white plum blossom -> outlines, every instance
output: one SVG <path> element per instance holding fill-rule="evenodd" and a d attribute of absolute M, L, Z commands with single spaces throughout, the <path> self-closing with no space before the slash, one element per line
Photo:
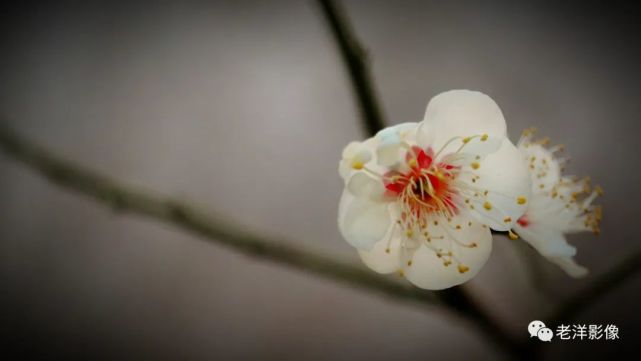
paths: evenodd
<path fill-rule="evenodd" d="M 532 192 L 529 204 L 525 214 L 515 224 L 514 229 L 519 235 L 542 255 L 559 266 L 569 275 L 573 277 L 581 277 L 587 274 L 588 270 L 577 264 L 573 258 L 578 250 L 567 242 L 565 234 L 574 233 L 582 231 L 591 231 L 596 234 L 600 233 L 599 226 L 602 215 L 601 207 L 592 204 L 595 198 L 602 193 L 602 189 L 598 186 L 591 190 L 588 178 L 580 179 L 562 175 L 564 159 L 558 158 L 555 154 L 563 150 L 563 146 L 547 148 L 548 139 L 544 139 L 537 141 L 533 141 L 534 129 L 524 131 L 518 146 L 530 171 L 532 186 Z"/>
<path fill-rule="evenodd" d="M 435 290 L 447 288 L 466 282 L 477 274 L 488 259 L 492 246 L 491 228 L 502 232 L 512 229 L 527 207 L 531 186 L 529 173 L 520 152 L 507 138 L 505 119 L 498 105 L 488 96 L 479 92 L 464 90 L 454 90 L 437 95 L 429 102 L 424 119 L 418 123 L 405 123 L 384 129 L 375 136 L 364 141 L 351 143 L 345 148 L 338 172 L 346 183 L 339 205 L 338 225 L 342 235 L 358 252 L 365 264 L 381 274 L 398 272 L 418 287 Z"/>

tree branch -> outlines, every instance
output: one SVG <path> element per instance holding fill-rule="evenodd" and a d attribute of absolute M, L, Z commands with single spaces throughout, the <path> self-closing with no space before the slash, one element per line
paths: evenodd
<path fill-rule="evenodd" d="M 547 319 L 550 324 L 557 324 L 570 321 L 577 315 L 609 291 L 617 287 L 630 278 L 635 275 L 637 271 L 641 270 L 641 249 L 639 249 L 591 282 L 586 288 L 576 293 L 568 299 L 551 315 Z"/>
<path fill-rule="evenodd" d="M 287 242 L 280 241 L 248 232 L 243 227 L 209 215 L 205 212 L 197 209 L 177 200 L 160 196 L 140 189 L 136 189 L 103 175 L 61 158 L 20 137 L 7 129 L 0 126 L 0 148 L 9 156 L 38 172 L 54 184 L 89 197 L 120 212 L 128 212 L 173 225 L 187 232 L 194 234 L 211 243 L 218 243 L 245 254 L 287 265 L 294 268 L 400 300 L 409 301 L 430 308 L 440 306 L 449 311 L 449 315 L 456 315 L 471 322 L 479 328 L 488 339 L 516 356 L 519 349 L 514 342 L 493 323 L 491 319 L 470 305 L 469 300 L 461 294 L 461 290 L 454 289 L 438 292 L 428 292 L 407 284 L 380 275 L 350 262 L 340 261 L 333 257 L 306 250 Z"/>
<path fill-rule="evenodd" d="M 433 294 L 379 275 L 361 267 L 310 251 L 305 250 L 291 244 L 248 232 L 241 225 L 235 225 L 206 213 L 180 201 L 160 196 L 144 190 L 132 188 L 110 178 L 63 159 L 29 142 L 7 129 L 0 127 L 0 147 L 6 154 L 39 172 L 51 182 L 68 190 L 86 195 L 118 211 L 142 215 L 162 222 L 169 223 L 190 233 L 200 236 L 208 242 L 221 244 L 246 254 L 286 264 L 293 267 L 401 299 L 415 301 L 425 305 L 439 304 L 439 299 Z"/>
<path fill-rule="evenodd" d="M 383 119 L 380 103 L 377 99 L 369 69 L 366 51 L 361 46 L 355 36 L 345 14 L 340 7 L 332 0 L 318 0 L 325 18 L 331 30 L 347 69 L 360 111 L 362 123 L 368 135 L 372 136 L 385 127 L 385 123 Z"/>

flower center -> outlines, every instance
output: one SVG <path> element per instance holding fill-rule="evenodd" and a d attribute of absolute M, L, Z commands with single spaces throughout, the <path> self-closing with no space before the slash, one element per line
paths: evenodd
<path fill-rule="evenodd" d="M 434 154 L 430 148 L 427 152 L 415 145 L 406 154 L 406 163 L 408 170 L 404 173 L 396 171 L 388 172 L 383 178 L 388 194 L 396 197 L 401 209 L 401 219 L 412 224 L 416 222 L 421 227 L 425 222 L 425 217 L 429 214 L 435 214 L 450 217 L 457 213 L 457 209 L 452 200 L 453 190 L 451 183 L 456 177 L 459 168 L 448 164 L 434 162 Z"/>
<path fill-rule="evenodd" d="M 475 242 L 470 243 L 462 242 L 453 234 L 463 226 L 449 224 L 454 216 L 458 214 L 458 210 L 452 199 L 456 192 L 453 183 L 460 171 L 460 167 L 442 162 L 435 162 L 435 156 L 431 148 L 426 151 L 414 145 L 406 152 L 406 160 L 407 170 L 403 172 L 391 171 L 384 175 L 383 179 L 388 195 L 395 197 L 397 201 L 399 212 L 397 223 L 404 231 L 402 239 L 403 247 L 407 249 L 413 249 L 422 244 L 433 250 L 442 261 L 445 267 L 455 262 L 460 273 L 465 273 L 470 269 L 461 263 L 453 253 L 451 247 L 438 247 L 432 244 L 433 240 L 444 239 L 443 233 L 448 234 L 450 241 L 467 248 L 478 247 Z M 448 224 L 439 224 L 437 218 L 447 218 Z M 427 227 L 436 229 L 438 235 L 434 235 Z M 428 225 L 431 218 L 433 225 Z M 412 266 L 409 260 L 407 266 Z"/>

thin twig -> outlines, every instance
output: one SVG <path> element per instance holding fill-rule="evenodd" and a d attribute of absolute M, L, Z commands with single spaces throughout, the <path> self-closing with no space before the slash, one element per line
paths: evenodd
<path fill-rule="evenodd" d="M 320 6 L 328 24 L 331 30 L 347 69 L 360 111 L 362 119 L 362 123 L 370 136 L 376 134 L 379 130 L 384 128 L 384 121 L 380 104 L 381 104 L 377 99 L 373 84 L 372 76 L 369 70 L 367 55 L 365 51 L 356 38 L 346 16 L 338 4 L 331 0 L 319 0 Z"/>
<path fill-rule="evenodd" d="M 177 200 L 160 196 L 143 190 L 133 188 L 108 177 L 61 158 L 23 139 L 14 133 L 0 126 L 0 147 L 6 154 L 38 172 L 53 183 L 74 192 L 83 194 L 119 212 L 127 212 L 148 217 L 157 221 L 171 224 L 185 231 L 199 236 L 207 242 L 221 244 L 257 258 L 269 260 L 384 295 L 401 300 L 410 301 L 430 308 L 441 306 L 451 314 L 466 319 L 478 327 L 489 340 L 500 346 L 514 356 L 518 356 L 518 348 L 514 342 L 493 323 L 491 319 L 471 306 L 468 299 L 462 295 L 458 289 L 438 292 L 428 292 L 415 287 L 377 274 L 348 262 L 336 260 L 334 257 L 303 249 L 290 243 L 247 232 L 245 228 L 213 216 Z"/>
<path fill-rule="evenodd" d="M 582 290 L 576 293 L 568 299 L 554 312 L 547 319 L 550 324 L 558 324 L 564 322 L 569 322 L 581 312 L 609 291 L 617 287 L 636 274 L 641 268 L 641 248 L 598 277 Z"/>
<path fill-rule="evenodd" d="M 393 297 L 415 301 L 427 305 L 438 303 L 438 297 L 433 293 L 423 291 L 388 278 L 382 277 L 361 267 L 310 251 L 304 250 L 292 244 L 248 232 L 243 226 L 235 225 L 182 202 L 140 189 L 135 189 L 108 177 L 61 158 L 20 137 L 9 130 L 0 127 L 0 147 L 10 156 L 39 172 L 51 182 L 69 190 L 89 196 L 119 212 L 127 212 L 142 215 L 163 222 L 169 223 L 191 233 L 198 235 L 212 243 L 219 243 L 250 255 L 279 262 L 300 269 L 382 293 Z"/>

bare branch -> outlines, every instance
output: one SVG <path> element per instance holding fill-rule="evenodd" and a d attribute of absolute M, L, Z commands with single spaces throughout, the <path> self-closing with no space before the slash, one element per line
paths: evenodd
<path fill-rule="evenodd" d="M 557 324 L 570 321 L 577 315 L 591 305 L 601 297 L 622 284 L 636 274 L 641 268 L 641 249 L 639 249 L 591 282 L 586 288 L 576 293 L 564 302 L 548 319 L 551 324 Z"/>
<path fill-rule="evenodd" d="M 253 256 L 278 262 L 300 269 L 401 299 L 415 301 L 425 305 L 430 305 L 440 302 L 434 293 L 425 292 L 411 286 L 380 276 L 361 267 L 310 251 L 302 249 L 295 245 L 248 232 L 241 225 L 235 225 L 174 199 L 163 197 L 141 189 L 135 189 L 103 175 L 67 161 L 21 138 L 7 129 L 0 129 L 0 147 L 10 156 L 39 172 L 51 182 L 69 190 L 86 195 L 118 211 L 134 213 L 171 224 L 186 231 L 200 236 L 208 242 L 222 244 L 236 250 Z"/>
<path fill-rule="evenodd" d="M 474 308 L 461 289 L 456 288 L 438 292 L 428 292 L 415 287 L 380 275 L 348 262 L 336 260 L 334 257 L 303 249 L 290 242 L 285 242 L 249 232 L 243 227 L 210 215 L 180 201 L 154 194 L 148 191 L 133 188 L 113 179 L 63 159 L 23 139 L 14 133 L 0 126 L 0 147 L 6 154 L 38 172 L 54 184 L 92 198 L 101 203 L 118 211 L 141 215 L 155 220 L 173 225 L 185 231 L 196 235 L 208 242 L 221 244 L 238 251 L 258 258 L 272 261 L 400 300 L 409 301 L 432 309 L 437 305 L 449 311 L 448 315 L 455 315 L 471 322 L 482 331 L 487 338 L 516 357 L 520 348 L 512 340 L 495 325 L 491 318 Z"/>
<path fill-rule="evenodd" d="M 380 103 L 377 99 L 373 84 L 372 75 L 370 74 L 366 52 L 359 43 L 354 34 L 345 14 L 335 2 L 331 0 L 318 0 L 324 16 L 331 30 L 347 69 L 360 110 L 362 123 L 368 135 L 372 136 L 385 127 L 385 123 L 382 114 Z"/>

